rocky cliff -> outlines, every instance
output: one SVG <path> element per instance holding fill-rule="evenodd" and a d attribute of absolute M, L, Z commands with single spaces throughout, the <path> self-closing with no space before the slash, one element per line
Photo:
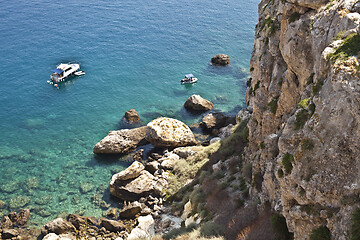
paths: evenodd
<path fill-rule="evenodd" d="M 353 213 L 360 205 L 360 171 L 360 84 L 359 80 L 360 72 L 358 55 L 360 48 L 359 24 L 360 20 L 360 2 L 353 0 L 276 0 L 262 0 L 259 6 L 259 21 L 256 27 L 254 47 L 251 59 L 251 77 L 247 84 L 246 103 L 253 112 L 248 124 L 249 132 L 249 144 L 245 151 L 245 158 L 252 163 L 253 178 L 261 175 L 261 188 L 251 188 L 251 197 L 260 197 L 262 205 L 267 202 L 285 217 L 289 230 L 294 233 L 294 239 L 308 239 L 314 229 L 322 228 L 330 231 L 332 239 L 350 239 Z"/>

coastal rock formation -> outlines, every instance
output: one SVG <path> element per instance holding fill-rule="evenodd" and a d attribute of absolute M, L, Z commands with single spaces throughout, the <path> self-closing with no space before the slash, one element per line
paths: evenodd
<path fill-rule="evenodd" d="M 199 111 L 207 111 L 213 108 L 213 104 L 209 101 L 203 98 L 199 95 L 191 95 L 187 100 L 184 105 L 184 107 L 190 110 Z"/>
<path fill-rule="evenodd" d="M 135 109 L 131 109 L 127 111 L 126 110 L 124 117 L 128 122 L 128 123 L 132 124 L 140 122 L 140 118 L 136 110 Z"/>
<path fill-rule="evenodd" d="M 145 167 L 139 162 L 135 161 L 129 168 L 121 172 L 114 175 L 111 180 L 109 188 L 110 190 L 110 194 L 123 200 L 129 201 L 138 200 L 142 197 L 146 197 L 150 195 L 155 196 L 162 196 L 162 192 L 163 188 L 168 184 L 163 178 L 154 176 L 144 169 Z"/>
<path fill-rule="evenodd" d="M 218 54 L 211 59 L 212 64 L 224 66 L 229 64 L 229 56 L 224 54 Z"/>
<path fill-rule="evenodd" d="M 142 211 L 143 207 L 142 206 L 139 202 L 136 201 L 126 205 L 120 210 L 119 215 L 120 218 L 130 219 L 135 218 L 137 214 L 138 214 Z"/>
<path fill-rule="evenodd" d="M 218 130 L 221 128 L 226 126 L 230 124 L 234 124 L 235 122 L 235 118 L 226 116 L 224 114 L 220 113 L 211 113 L 202 118 L 202 128 L 208 131 Z M 217 135 L 217 131 L 212 133 L 214 133 L 214 135 Z"/>
<path fill-rule="evenodd" d="M 138 218 L 138 222 L 139 222 L 138 226 L 132 230 L 127 239 L 128 240 L 147 239 L 151 239 L 151 238 L 155 233 L 154 224 L 154 220 L 152 216 L 150 215 L 146 215 L 148 216 L 142 216 Z"/>
<path fill-rule="evenodd" d="M 45 224 L 41 231 L 41 232 L 44 236 L 50 233 L 61 234 L 71 232 L 75 232 L 76 228 L 69 222 L 62 218 L 57 218 Z"/>
<path fill-rule="evenodd" d="M 100 221 L 100 225 L 104 227 L 107 230 L 111 232 L 119 232 L 125 229 L 125 225 L 121 222 L 120 221 L 110 220 L 105 218 L 101 218 Z"/>
<path fill-rule="evenodd" d="M 194 135 L 188 126 L 182 122 L 178 120 L 170 118 L 161 117 L 154 120 L 147 124 L 146 130 L 146 134 L 145 138 L 153 145 L 157 147 L 178 147 L 190 145 L 195 145 L 196 141 Z"/>
<path fill-rule="evenodd" d="M 249 144 L 245 157 L 252 165 L 253 176 L 258 176 L 259 186 L 251 189 L 251 196 L 260 198 L 263 203 L 270 202 L 271 206 L 284 216 L 289 230 L 294 233 L 294 239 L 309 239 L 313 231 L 321 227 L 331 233 L 332 239 L 350 239 L 353 213 L 359 206 L 358 201 L 354 201 L 360 190 L 358 169 L 360 150 L 360 121 L 359 54 L 360 39 L 359 32 L 359 3 L 353 0 L 335 1 L 315 1 L 301 0 L 284 2 L 280 0 L 269 1 L 263 0 L 259 5 L 259 22 L 256 28 L 254 48 L 251 59 L 251 77 L 248 82 L 246 98 L 247 105 L 252 108 L 253 112 L 248 124 L 249 134 Z"/>
<path fill-rule="evenodd" d="M 110 131 L 108 135 L 98 143 L 94 146 L 93 152 L 97 154 L 124 154 L 134 150 L 138 146 L 142 146 L 140 145 L 146 144 L 145 136 L 146 130 L 146 126 L 133 129 L 125 129 L 117 131 Z"/>

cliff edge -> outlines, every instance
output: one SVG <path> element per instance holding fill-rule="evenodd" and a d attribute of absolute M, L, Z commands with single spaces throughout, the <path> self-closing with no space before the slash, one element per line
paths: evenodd
<path fill-rule="evenodd" d="M 251 77 L 248 82 L 246 97 L 247 106 L 254 111 L 248 124 L 249 132 L 249 144 L 245 151 L 245 158 L 252 163 L 253 176 L 261 176 L 261 188 L 251 188 L 251 197 L 260 197 L 262 203 L 268 202 L 285 217 L 290 232 L 294 233 L 294 239 L 307 239 L 315 229 L 321 228 L 329 230 L 333 239 L 350 239 L 353 213 L 360 205 L 360 174 L 360 84 L 359 80 L 360 72 L 359 62 L 360 40 L 359 32 L 360 12 L 360 2 L 349 0 L 338 1 L 308 0 L 263 0 L 259 5 L 259 21 L 256 27 L 254 47 L 251 59 Z"/>

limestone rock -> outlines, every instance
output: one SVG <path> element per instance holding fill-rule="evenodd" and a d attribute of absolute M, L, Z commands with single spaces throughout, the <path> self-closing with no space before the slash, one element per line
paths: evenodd
<path fill-rule="evenodd" d="M 138 226 L 132 230 L 127 239 L 128 240 L 147 239 L 151 239 L 151 237 L 155 235 L 155 231 L 154 226 L 155 226 L 155 222 L 152 216 L 150 215 L 146 215 L 148 216 L 141 216 L 138 218 L 138 222 L 139 222 Z"/>
<path fill-rule="evenodd" d="M 234 127 L 234 125 L 232 124 L 230 124 L 227 126 L 219 129 L 219 136 L 221 140 L 222 138 L 222 140 L 230 136 L 232 132 L 232 130 Z"/>
<path fill-rule="evenodd" d="M 100 221 L 101 221 L 100 224 L 101 226 L 105 227 L 105 229 L 111 232 L 120 232 L 125 229 L 125 225 L 121 222 L 119 221 L 111 220 L 103 218 L 101 218 Z"/>
<path fill-rule="evenodd" d="M 145 168 L 143 164 L 137 161 L 134 161 L 128 168 L 114 175 L 113 176 L 110 185 L 114 184 L 115 181 L 123 181 L 131 179 L 137 178 Z"/>
<path fill-rule="evenodd" d="M 224 66 L 224 65 L 228 65 L 229 63 L 229 56 L 224 54 L 218 54 L 211 59 L 212 64 Z"/>
<path fill-rule="evenodd" d="M 207 114 L 202 120 L 202 124 L 203 128 L 209 131 L 211 131 L 215 129 L 219 129 L 226 126 L 231 123 L 234 123 L 235 119 L 231 117 L 228 117 L 221 113 L 209 113 L 211 114 Z"/>
<path fill-rule="evenodd" d="M 137 123 L 140 121 L 140 118 L 136 110 L 135 109 L 131 109 L 125 112 L 125 116 L 124 116 L 125 118 L 130 124 Z"/>
<path fill-rule="evenodd" d="M 161 117 L 154 120 L 147 124 L 146 131 L 146 140 L 156 147 L 177 147 L 191 145 L 195 145 L 196 141 L 194 135 L 188 126 L 182 122 L 178 120 L 170 118 Z"/>
<path fill-rule="evenodd" d="M 2 238 L 5 239 L 11 239 L 16 237 L 20 234 L 19 233 L 17 230 L 13 229 L 4 229 L 2 233 Z"/>
<path fill-rule="evenodd" d="M 146 143 L 145 139 L 146 127 L 141 127 L 133 129 L 125 129 L 117 131 L 110 131 L 108 135 L 98 143 L 94 146 L 93 152 L 97 154 L 124 154 L 134 150 L 138 146 L 140 146 Z"/>
<path fill-rule="evenodd" d="M 187 100 L 184 105 L 184 107 L 190 110 L 199 111 L 207 111 L 213 108 L 213 104 L 209 101 L 203 98 L 199 95 L 191 95 Z"/>
<path fill-rule="evenodd" d="M 250 119 L 251 115 L 250 111 L 245 108 L 246 109 L 242 109 L 237 113 L 236 118 L 236 123 L 238 123 L 244 121 L 248 121 Z"/>
<path fill-rule="evenodd" d="M 67 220 L 77 228 L 75 229 L 80 229 L 81 226 L 88 225 L 92 225 L 96 223 L 96 220 L 90 217 L 87 217 L 74 214 L 70 214 L 67 216 Z"/>
<path fill-rule="evenodd" d="M 145 169 L 152 174 L 153 174 L 158 170 L 160 165 L 158 161 L 153 161 L 146 163 Z"/>
<path fill-rule="evenodd" d="M 116 173 L 112 178 L 109 188 L 110 190 L 110 194 L 123 200 L 130 201 L 138 200 L 142 197 L 145 197 L 149 195 L 157 196 L 161 196 L 163 188 L 167 185 L 166 181 L 163 179 L 155 177 L 146 170 L 142 170 L 138 176 L 133 179 L 123 180 L 116 177 Z"/>
<path fill-rule="evenodd" d="M 176 162 L 177 161 L 180 159 L 178 155 L 176 154 L 170 154 L 170 155 L 166 157 L 159 160 L 160 162 L 161 160 L 161 167 L 165 169 L 169 170 L 173 169 Z"/>
<path fill-rule="evenodd" d="M 60 240 L 60 238 L 57 234 L 53 233 L 50 233 L 46 235 L 43 239 L 44 240 Z"/>
<path fill-rule="evenodd" d="M 1 220 L 1 229 L 10 229 L 13 225 L 13 223 L 8 216 L 4 216 Z"/>
<path fill-rule="evenodd" d="M 142 210 L 142 206 L 139 202 L 135 201 L 136 202 L 131 202 L 131 203 L 124 206 L 123 209 L 120 210 L 119 215 L 120 218 L 125 218 L 130 219 L 135 218 L 137 214 L 139 214 Z"/>
<path fill-rule="evenodd" d="M 26 224 L 28 221 L 30 217 L 30 210 L 28 209 L 22 209 L 17 215 L 17 221 L 18 225 L 22 226 Z"/>
<path fill-rule="evenodd" d="M 49 233 L 55 233 L 59 235 L 59 234 L 71 232 L 75 232 L 76 229 L 75 228 L 72 224 L 64 219 L 60 218 L 57 218 L 45 224 L 41 231 L 44 236 L 48 234 Z"/>

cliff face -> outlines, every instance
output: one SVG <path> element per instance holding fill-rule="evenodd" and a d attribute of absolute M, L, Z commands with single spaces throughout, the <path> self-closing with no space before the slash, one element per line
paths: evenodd
<path fill-rule="evenodd" d="M 295 239 L 308 239 L 313 229 L 325 225 L 331 232 L 333 239 L 349 239 L 352 213 L 360 204 L 360 149 L 360 72 L 358 56 L 360 48 L 359 32 L 360 12 L 360 2 L 353 0 L 334 1 L 312 0 L 263 0 L 259 5 L 259 22 L 256 27 L 254 48 L 251 59 L 251 77 L 248 82 L 246 97 L 247 105 L 253 109 L 252 117 L 248 123 L 249 133 L 249 145 L 246 151 L 246 158 L 252 160 L 253 175 L 262 175 L 262 190 L 251 189 L 251 196 L 259 196 L 262 202 L 270 202 L 272 207 L 285 216 L 290 231 L 294 233 Z"/>

